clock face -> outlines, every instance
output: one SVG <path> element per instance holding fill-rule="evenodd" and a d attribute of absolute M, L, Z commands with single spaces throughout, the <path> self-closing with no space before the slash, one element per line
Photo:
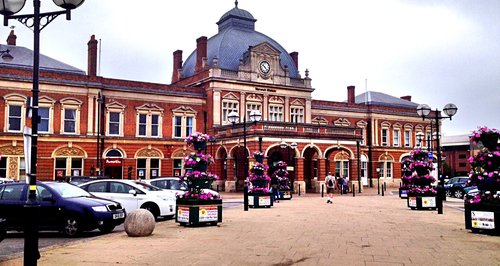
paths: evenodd
<path fill-rule="evenodd" d="M 270 71 L 270 66 L 269 62 L 265 61 L 261 61 L 263 62 L 260 62 L 260 71 L 265 74 L 268 74 Z"/>

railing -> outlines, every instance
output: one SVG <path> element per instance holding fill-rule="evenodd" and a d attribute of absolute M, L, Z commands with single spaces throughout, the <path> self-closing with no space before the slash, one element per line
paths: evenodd
<path fill-rule="evenodd" d="M 276 136 L 284 136 L 305 137 L 309 138 L 313 137 L 333 139 L 352 140 L 360 140 L 361 138 L 359 128 L 353 127 L 331 126 L 300 123 L 289 123 L 265 121 L 263 122 L 253 123 L 247 122 L 247 135 L 257 134 L 261 135 Z M 220 137 L 240 136 L 244 131 L 242 123 L 234 126 L 230 125 L 226 125 L 221 127 L 215 128 L 216 134 Z"/>

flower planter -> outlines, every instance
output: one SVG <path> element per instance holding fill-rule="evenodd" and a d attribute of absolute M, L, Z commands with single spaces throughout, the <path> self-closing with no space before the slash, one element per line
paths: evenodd
<path fill-rule="evenodd" d="M 187 181 L 188 185 L 190 188 L 203 189 L 207 189 L 211 187 L 212 182 L 211 180 L 203 179 L 193 179 Z"/>
<path fill-rule="evenodd" d="M 273 197 L 272 193 L 248 193 L 248 206 L 252 208 L 269 208 L 273 206 Z"/>
<path fill-rule="evenodd" d="M 429 169 L 426 167 L 416 167 L 415 169 L 418 175 L 420 176 L 424 176 L 428 174 L 429 174 Z"/>
<path fill-rule="evenodd" d="M 281 200 L 291 200 L 293 196 L 293 191 L 291 190 L 282 190 L 278 191 L 278 199 Z"/>
<path fill-rule="evenodd" d="M 217 223 L 222 222 L 222 199 L 216 200 L 185 199 L 176 199 L 176 222 L 183 226 L 190 225 L 200 225 L 202 224 L 217 225 Z"/>
<path fill-rule="evenodd" d="M 399 197 L 402 199 L 407 199 L 408 197 L 408 193 L 409 189 L 405 187 L 400 187 L 399 190 Z"/>
<path fill-rule="evenodd" d="M 483 133 L 480 138 L 480 140 L 484 147 L 485 147 L 490 151 L 495 151 L 498 144 L 499 135 L 494 133 L 488 133 L 490 134 L 484 133 Z"/>
<path fill-rule="evenodd" d="M 197 171 L 204 172 L 207 170 L 208 166 L 208 162 L 204 161 L 199 161 L 201 162 L 197 162 L 193 167 L 193 170 Z"/>
<path fill-rule="evenodd" d="M 199 151 L 207 149 L 206 148 L 206 142 L 194 142 L 193 145 L 194 146 L 195 150 Z"/>
<path fill-rule="evenodd" d="M 264 169 L 255 169 L 255 168 L 252 170 L 255 175 L 262 176 L 264 173 Z"/>
<path fill-rule="evenodd" d="M 264 157 L 263 155 L 254 155 L 255 160 L 260 163 L 263 163 Z"/>
<path fill-rule="evenodd" d="M 500 235 L 500 203 L 486 203 L 480 202 L 472 204 L 468 203 L 464 203 L 465 211 L 465 228 L 470 230 L 475 233 L 480 233 L 489 234 Z"/>
<path fill-rule="evenodd" d="M 432 196 L 430 195 L 416 195 L 408 194 L 407 202 L 407 206 L 413 210 L 435 210 L 437 207 L 438 199 L 437 195 Z"/>
<path fill-rule="evenodd" d="M 267 185 L 267 180 L 254 180 L 252 181 L 251 182 L 254 187 L 266 187 Z"/>

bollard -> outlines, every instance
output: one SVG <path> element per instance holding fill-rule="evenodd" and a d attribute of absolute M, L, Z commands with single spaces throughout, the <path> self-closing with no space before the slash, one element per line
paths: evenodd
<path fill-rule="evenodd" d="M 402 183 L 400 181 L 400 187 L 399 185 L 400 189 L 402 187 Z"/>
<path fill-rule="evenodd" d="M 298 185 L 298 196 L 301 196 L 301 191 L 300 182 Z"/>
<path fill-rule="evenodd" d="M 385 181 L 384 184 L 384 191 L 387 191 L 387 185 Z"/>
<path fill-rule="evenodd" d="M 352 184 L 352 189 L 353 197 L 355 197 L 355 186 L 356 185 Z"/>
<path fill-rule="evenodd" d="M 324 195 L 324 184 L 321 184 L 321 196 L 323 199 Z"/>
<path fill-rule="evenodd" d="M 219 193 L 219 185 L 217 183 L 216 191 Z"/>
<path fill-rule="evenodd" d="M 378 191 L 379 196 L 380 194 L 380 182 L 379 178 L 377 183 Z"/>
<path fill-rule="evenodd" d="M 384 190 L 382 186 L 382 196 L 384 196 Z"/>

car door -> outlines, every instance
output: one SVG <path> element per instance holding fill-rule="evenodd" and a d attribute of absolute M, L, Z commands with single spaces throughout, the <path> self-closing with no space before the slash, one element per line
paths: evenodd
<path fill-rule="evenodd" d="M 56 195 L 46 187 L 43 185 L 38 185 L 36 190 L 37 196 L 38 201 L 40 205 L 40 213 L 44 214 L 39 216 L 39 226 L 42 228 L 53 228 L 58 226 L 59 217 L 60 213 L 59 206 L 56 199 L 57 199 Z"/>
<path fill-rule="evenodd" d="M 109 184 L 109 194 L 112 200 L 119 202 L 128 213 L 139 208 L 139 202 L 140 198 L 135 195 L 131 194 L 130 191 L 135 189 L 133 187 L 125 183 L 120 182 L 110 181 Z"/>
<path fill-rule="evenodd" d="M 24 214 L 23 206 L 25 205 L 27 192 L 27 184 L 23 183 L 11 183 L 1 186 L 3 187 L 2 192 L 0 196 L 0 217 L 6 219 L 6 223 L 9 228 L 15 227 L 18 228 L 23 228 L 24 223 L 23 218 L 23 212 Z"/>

